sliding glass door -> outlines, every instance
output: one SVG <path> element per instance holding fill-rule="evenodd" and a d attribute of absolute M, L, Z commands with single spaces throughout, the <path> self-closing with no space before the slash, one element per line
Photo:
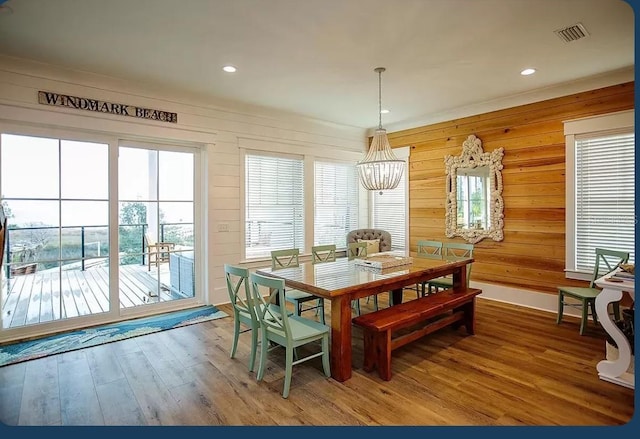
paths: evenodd
<path fill-rule="evenodd" d="M 203 299 L 199 291 L 196 223 L 199 150 L 195 147 L 156 145 L 120 141 L 115 137 L 102 138 L 87 133 L 60 137 L 46 135 L 48 130 L 26 129 L 17 131 L 0 130 L 0 200 L 7 218 L 4 259 L 0 265 L 0 329 L 15 330 L 22 335 L 82 327 L 98 322 L 113 321 L 126 316 L 140 316 L 161 310 L 178 309 Z"/>
<path fill-rule="evenodd" d="M 195 158 L 194 153 L 187 150 L 164 150 L 159 147 L 127 143 L 119 147 L 119 200 L 120 304 L 122 308 L 159 303 L 195 297 L 195 274 L 197 262 L 194 253 L 194 214 L 195 210 L 194 193 L 194 181 Z M 145 282 L 135 282 L 143 278 Z M 140 265 L 145 268 L 140 272 Z"/>
<path fill-rule="evenodd" d="M 2 202 L 8 222 L 5 234 L 6 248 L 2 277 L 2 328 L 10 328 L 108 312 L 110 308 L 109 287 L 108 144 L 100 143 L 8 134 L 2 134 L 0 138 L 0 153 Z"/>

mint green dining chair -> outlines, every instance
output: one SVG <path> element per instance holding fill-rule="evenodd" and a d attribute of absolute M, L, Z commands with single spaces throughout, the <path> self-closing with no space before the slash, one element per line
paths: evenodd
<path fill-rule="evenodd" d="M 251 331 L 251 350 L 249 362 L 249 371 L 253 371 L 254 369 L 258 341 L 259 321 L 254 309 L 251 305 L 251 294 L 249 284 L 249 271 L 248 269 L 228 264 L 224 264 L 224 268 L 228 294 L 233 311 L 234 317 L 234 334 L 232 347 L 230 357 L 235 358 L 238 344 L 239 334 L 246 332 Z M 273 312 L 280 312 L 280 307 L 274 307 Z M 241 325 L 248 329 L 241 330 Z"/>
<path fill-rule="evenodd" d="M 274 312 L 273 304 L 285 302 L 285 289 L 284 280 L 250 273 L 252 303 L 260 324 L 261 344 L 260 359 L 257 376 L 258 382 L 263 379 L 266 367 L 267 353 L 281 346 L 285 348 L 285 376 L 282 397 L 288 399 L 291 383 L 293 366 L 318 357 L 322 357 L 322 363 L 325 376 L 330 377 L 329 340 L 330 329 L 327 325 L 295 315 L 290 316 L 286 313 Z M 321 350 L 294 361 L 295 349 L 316 341 L 321 341 Z M 268 295 L 263 295 L 263 291 L 269 291 Z"/>
<path fill-rule="evenodd" d="M 443 259 L 443 244 L 441 241 L 429 240 L 419 240 L 417 243 L 417 248 L 416 257 L 428 259 L 436 259 L 438 260 Z M 418 297 L 425 296 L 425 288 L 429 282 L 424 281 L 416 285 L 416 292 Z M 428 294 L 432 294 L 432 286 L 428 284 Z"/>
<path fill-rule="evenodd" d="M 473 257 L 474 245 L 472 244 L 464 243 L 444 242 L 442 249 L 442 259 L 449 261 L 457 261 L 467 259 Z M 428 291 L 433 292 L 432 289 L 437 293 L 439 289 L 445 289 L 452 288 L 453 284 L 453 277 L 450 275 L 441 277 L 428 281 Z M 472 264 L 467 264 L 466 286 L 469 286 L 472 265 Z"/>
<path fill-rule="evenodd" d="M 368 247 L 366 242 L 352 242 L 348 243 L 347 250 L 347 256 L 348 260 L 352 260 L 358 257 L 367 257 L 367 249 Z M 359 316 L 361 313 L 360 303 L 359 299 L 352 300 L 352 308 L 356 309 L 356 314 Z M 376 311 L 379 309 L 378 304 L 378 298 L 376 294 L 373 297 L 374 304 L 374 308 Z M 370 295 L 367 299 L 367 304 L 371 297 Z"/>
<path fill-rule="evenodd" d="M 336 261 L 336 244 L 328 244 L 326 245 L 321 245 L 313 246 L 311 250 L 312 252 L 312 264 L 317 264 Z M 324 304 L 323 299 L 319 298 L 316 305 L 316 316 L 320 312 L 324 313 Z M 326 323 L 323 316 L 322 322 Z"/>
<path fill-rule="evenodd" d="M 597 248 L 595 250 L 596 255 L 594 268 L 590 282 L 588 287 L 562 286 L 558 286 L 558 303 L 557 324 L 561 323 L 565 306 L 581 308 L 581 314 L 580 335 L 584 335 L 585 330 L 588 323 L 589 308 L 590 309 L 593 321 L 597 326 L 598 322 L 595 307 L 595 299 L 601 290 L 596 286 L 595 282 L 597 279 L 614 270 L 622 264 L 627 263 L 629 258 L 629 252 Z M 620 313 L 619 302 L 613 302 L 613 313 L 616 320 L 620 320 Z M 567 297 L 577 301 L 566 301 Z"/>
<path fill-rule="evenodd" d="M 249 370 L 253 372 L 257 348 L 259 328 L 259 321 L 251 304 L 251 296 L 248 279 L 249 275 L 248 269 L 225 264 L 224 268 L 228 293 L 234 316 L 234 334 L 232 347 L 230 357 L 235 358 L 240 333 L 248 331 L 251 331 L 251 350 L 249 362 Z M 246 331 L 241 331 L 241 324 L 247 327 Z"/>
<path fill-rule="evenodd" d="M 367 255 L 367 242 L 353 242 L 348 244 L 347 251 L 347 257 L 349 261 L 357 257 L 361 256 L 366 257 Z"/>
<path fill-rule="evenodd" d="M 305 292 L 294 289 L 287 289 L 285 296 L 286 300 L 294 305 L 295 313 L 299 316 L 304 312 L 312 310 L 319 311 L 321 323 L 325 323 L 324 299 Z M 283 250 L 271 251 L 272 265 L 272 270 L 276 270 L 299 266 L 299 249 L 287 249 Z M 304 307 L 303 303 L 315 301 L 317 305 Z"/>
<path fill-rule="evenodd" d="M 312 252 L 312 263 L 314 264 L 328 262 L 335 262 L 336 258 L 336 244 L 329 244 L 327 245 L 321 245 L 313 246 L 311 250 Z"/>

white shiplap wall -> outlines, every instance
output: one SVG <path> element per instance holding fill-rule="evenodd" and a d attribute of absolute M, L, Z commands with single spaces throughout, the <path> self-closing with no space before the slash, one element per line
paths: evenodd
<path fill-rule="evenodd" d="M 268 109 L 204 100 L 200 97 L 98 75 L 64 69 L 20 59 L 0 56 L 0 122 L 6 124 L 30 124 L 48 129 L 100 133 L 142 140 L 168 140 L 173 142 L 200 145 L 205 151 L 207 179 L 203 186 L 206 194 L 206 224 L 205 228 L 207 261 L 206 289 L 209 303 L 214 304 L 228 302 L 222 267 L 223 263 L 239 263 L 241 254 L 241 202 L 240 148 L 259 144 L 261 149 L 278 151 L 284 149 L 292 153 L 303 154 L 312 151 L 318 156 L 347 158 L 356 162 L 367 146 L 366 130 L 311 119 Z M 37 104 L 37 91 L 42 90 L 179 113 L 178 124 L 172 124 Z M 228 223 L 229 232 L 217 232 L 219 223 Z M 362 218 L 366 221 L 367 213 L 363 208 Z"/>

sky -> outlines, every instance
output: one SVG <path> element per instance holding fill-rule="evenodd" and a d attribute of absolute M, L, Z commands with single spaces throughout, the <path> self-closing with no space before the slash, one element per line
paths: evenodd
<path fill-rule="evenodd" d="M 108 221 L 108 144 L 62 140 L 6 134 L 0 136 L 0 189 L 2 198 L 22 198 L 26 200 L 6 200 L 13 216 L 10 221 L 15 225 L 34 223 L 58 225 L 61 219 L 63 225 L 106 225 Z M 158 152 L 137 148 L 119 147 L 119 199 L 128 201 L 145 200 L 160 200 L 165 222 L 193 222 L 193 184 L 187 184 L 193 181 L 193 155 L 185 152 L 162 151 Z M 155 177 L 156 169 L 161 178 L 158 182 Z"/>

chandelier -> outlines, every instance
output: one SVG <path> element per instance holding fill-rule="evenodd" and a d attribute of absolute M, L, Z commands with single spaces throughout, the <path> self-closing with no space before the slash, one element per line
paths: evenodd
<path fill-rule="evenodd" d="M 378 67 L 373 70 L 378 73 L 379 79 L 379 125 L 374 134 L 369 150 L 365 156 L 357 165 L 361 184 L 368 190 L 375 190 L 380 191 L 394 189 L 398 186 L 402 175 L 405 162 L 397 158 L 393 152 L 390 145 L 386 134 L 386 130 L 382 128 L 381 84 L 381 75 L 386 69 L 383 67 Z"/>

